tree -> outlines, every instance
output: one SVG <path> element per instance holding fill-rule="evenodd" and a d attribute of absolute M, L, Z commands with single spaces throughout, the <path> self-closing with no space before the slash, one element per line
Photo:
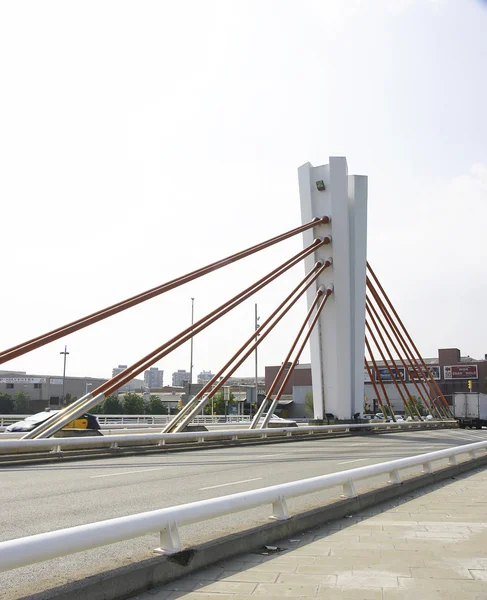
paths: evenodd
<path fill-rule="evenodd" d="M 122 405 L 124 414 L 130 415 L 131 414 L 145 414 L 144 402 L 143 397 L 133 392 L 130 392 L 126 394 L 125 393 Z"/>
<path fill-rule="evenodd" d="M 71 393 L 66 393 L 64 397 L 64 402 L 65 404 L 69 404 L 77 400 L 77 397 L 70 394 Z"/>
<path fill-rule="evenodd" d="M 421 399 L 413 395 L 412 398 L 412 402 L 409 400 L 405 401 L 409 412 L 413 414 L 413 415 L 417 415 L 419 413 L 423 417 L 426 413 L 426 409 Z"/>
<path fill-rule="evenodd" d="M 13 401 L 14 403 L 14 409 L 16 413 L 21 414 L 25 414 L 29 412 L 30 406 L 30 395 L 23 391 L 19 391 L 15 393 Z"/>
<path fill-rule="evenodd" d="M 111 396 L 106 397 L 103 404 L 103 414 L 111 414 L 116 415 L 123 414 L 123 410 L 121 402 L 117 396 L 109 395 Z"/>
<path fill-rule="evenodd" d="M 147 409 L 148 414 L 164 414 L 167 412 L 164 408 L 162 401 L 158 395 L 150 394 L 149 401 Z"/>
<path fill-rule="evenodd" d="M 304 411 L 307 417 L 312 417 L 314 416 L 314 410 L 313 395 L 312 391 L 308 391 L 305 396 L 304 407 Z"/>
<path fill-rule="evenodd" d="M 205 414 L 211 415 L 212 405 L 215 414 L 224 415 L 228 413 L 228 410 L 226 410 L 228 404 L 235 404 L 236 400 L 234 394 L 230 391 L 229 401 L 225 403 L 224 396 L 224 392 L 219 390 L 208 402 L 205 407 Z"/>
<path fill-rule="evenodd" d="M 0 413 L 3 414 L 9 414 L 13 412 L 14 406 L 14 402 L 9 394 L 3 393 L 1 394 L 0 395 Z"/>

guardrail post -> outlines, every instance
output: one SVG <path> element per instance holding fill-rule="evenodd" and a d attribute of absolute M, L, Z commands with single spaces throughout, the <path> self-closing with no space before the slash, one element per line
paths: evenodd
<path fill-rule="evenodd" d="M 453 455 L 449 457 L 449 462 L 450 466 L 457 466 L 458 462 L 457 463 L 457 459 L 455 455 Z"/>
<path fill-rule="evenodd" d="M 280 496 L 272 505 L 273 511 L 273 515 L 269 518 L 276 520 L 286 520 L 290 518 L 286 500 L 284 496 Z"/>
<path fill-rule="evenodd" d="M 394 484 L 398 484 L 402 483 L 402 480 L 399 472 L 397 469 L 392 471 L 389 474 L 390 480 L 389 478 L 389 483 Z"/>
<path fill-rule="evenodd" d="M 109 449 L 112 450 L 116 450 L 120 447 L 118 447 L 118 442 L 112 442 L 110 445 Z"/>
<path fill-rule="evenodd" d="M 431 462 L 427 462 L 423 464 L 423 473 L 430 474 L 433 472 L 432 466 Z"/>
<path fill-rule="evenodd" d="M 474 459 L 476 458 L 477 454 L 475 450 L 473 450 L 468 453 L 469 454 L 469 458 Z"/>
<path fill-rule="evenodd" d="M 357 497 L 358 493 L 357 495 L 356 488 L 354 482 L 351 480 L 344 484 L 343 485 L 343 496 L 348 498 L 352 498 Z"/>
<path fill-rule="evenodd" d="M 182 548 L 180 539 L 179 530 L 176 522 L 170 522 L 165 529 L 160 532 L 160 547 L 155 549 L 154 552 L 162 554 L 170 554 L 181 551 Z"/>
<path fill-rule="evenodd" d="M 60 445 L 54 445 L 52 448 L 51 453 L 60 453 L 62 452 L 61 447 Z"/>

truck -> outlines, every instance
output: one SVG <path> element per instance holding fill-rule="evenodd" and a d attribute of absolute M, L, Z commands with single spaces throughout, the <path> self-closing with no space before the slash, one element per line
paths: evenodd
<path fill-rule="evenodd" d="M 487 394 L 481 393 L 455 393 L 453 399 L 454 415 L 461 428 L 470 427 L 480 429 L 484 426 L 487 426 Z"/>

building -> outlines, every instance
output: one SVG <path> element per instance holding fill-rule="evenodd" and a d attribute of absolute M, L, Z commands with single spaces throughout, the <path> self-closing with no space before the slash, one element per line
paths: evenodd
<path fill-rule="evenodd" d="M 453 399 L 453 393 L 458 392 L 487 392 L 487 355 L 482 359 L 478 360 L 468 356 L 461 356 L 460 350 L 456 348 L 438 349 L 438 358 L 425 358 L 424 361 L 445 398 L 451 406 Z M 296 367 L 285 387 L 282 401 L 278 405 L 277 415 L 297 418 L 304 417 L 304 410 L 306 394 L 312 391 L 311 364 L 303 364 Z M 376 369 L 370 361 L 369 366 L 376 386 L 380 376 L 394 410 L 400 413 L 404 412 L 404 406 L 400 393 L 393 382 L 388 369 L 383 361 L 376 361 Z M 365 390 L 364 395 L 364 409 L 375 413 L 380 410 L 373 384 L 366 369 L 364 371 Z M 410 394 L 418 397 L 419 393 L 415 385 L 416 373 L 413 367 L 405 369 L 397 359 L 399 374 L 405 381 Z M 270 366 L 265 368 L 265 387 L 267 391 L 278 373 L 280 366 Z M 472 387 L 467 387 L 470 380 Z"/>
<path fill-rule="evenodd" d="M 152 367 L 144 372 L 144 383 L 148 386 L 150 390 L 157 388 L 163 388 L 163 377 L 164 371 L 159 369 L 156 367 Z"/>
<path fill-rule="evenodd" d="M 178 370 L 172 374 L 172 385 L 178 387 L 186 387 L 190 380 L 190 374 L 188 371 L 184 370 Z"/>
<path fill-rule="evenodd" d="M 211 380 L 214 375 L 211 371 L 205 371 L 203 370 L 198 374 L 197 379 L 197 383 L 200 384 L 204 384 Z"/>
<path fill-rule="evenodd" d="M 30 397 L 29 406 L 29 412 L 35 413 L 49 407 L 58 409 L 62 405 L 63 385 L 63 377 L 59 375 L 44 375 L 32 374 L 22 371 L 0 371 L 0 394 L 7 394 L 14 398 L 17 392 L 24 392 Z M 107 380 L 100 378 L 66 376 L 64 380 L 64 395 L 68 403 L 93 391 Z"/>
<path fill-rule="evenodd" d="M 129 392 L 134 391 L 141 388 L 145 384 L 145 380 L 134 378 L 119 388 L 116 392 Z M 129 367 L 126 365 L 118 365 L 118 367 L 112 369 L 112 378 L 119 374 Z"/>

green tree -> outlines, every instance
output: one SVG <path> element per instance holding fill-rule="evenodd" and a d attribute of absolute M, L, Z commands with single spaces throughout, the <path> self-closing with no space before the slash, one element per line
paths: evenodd
<path fill-rule="evenodd" d="M 64 397 L 64 403 L 66 404 L 70 404 L 78 399 L 77 398 L 77 397 L 69 393 L 66 393 Z"/>
<path fill-rule="evenodd" d="M 406 401 L 407 408 L 409 413 L 413 412 L 413 415 L 417 415 L 419 413 L 423 417 L 426 413 L 426 409 L 421 399 L 413 395 L 412 398 L 412 403 L 410 400 Z"/>
<path fill-rule="evenodd" d="M 29 412 L 30 408 L 30 395 L 23 391 L 19 391 L 15 393 L 13 401 L 14 403 L 14 409 L 16 413 L 21 414 L 25 414 Z"/>
<path fill-rule="evenodd" d="M 124 414 L 130 415 L 139 414 L 144 414 L 145 410 L 143 397 L 133 392 L 130 392 L 126 394 L 125 393 L 122 405 Z"/>
<path fill-rule="evenodd" d="M 117 396 L 109 395 L 111 396 L 106 397 L 104 401 L 102 409 L 104 414 L 109 414 L 116 415 L 123 414 L 123 410 L 121 402 Z"/>
<path fill-rule="evenodd" d="M 234 394 L 230 391 L 229 401 L 225 403 L 224 396 L 224 391 L 219 391 L 210 399 L 205 407 L 205 414 L 211 415 L 212 407 L 212 403 L 213 405 L 214 413 L 220 415 L 228 414 L 228 404 L 235 404 L 236 400 Z"/>
<path fill-rule="evenodd" d="M 14 406 L 14 402 L 10 395 L 6 393 L 2 393 L 1 395 L 0 393 L 0 414 L 9 414 L 13 412 Z"/>
<path fill-rule="evenodd" d="M 312 391 L 308 391 L 305 396 L 304 407 L 304 411 L 307 417 L 312 417 L 314 416 L 314 412 L 313 395 Z"/>
<path fill-rule="evenodd" d="M 148 414 L 158 415 L 168 413 L 164 406 L 160 397 L 154 394 L 150 394 L 147 410 Z"/>

